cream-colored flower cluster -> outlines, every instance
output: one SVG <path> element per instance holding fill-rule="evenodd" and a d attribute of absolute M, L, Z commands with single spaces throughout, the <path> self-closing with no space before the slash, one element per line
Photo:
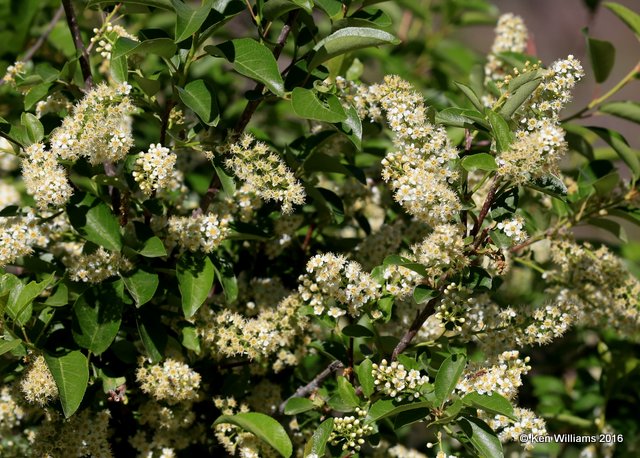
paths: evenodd
<path fill-rule="evenodd" d="M 12 390 L 9 386 L 3 386 L 0 389 L 0 437 L 8 436 L 11 429 L 18 427 L 25 415 L 25 411 L 14 398 Z"/>
<path fill-rule="evenodd" d="M 492 45 L 491 52 L 488 56 L 484 71 L 485 73 L 485 81 L 493 81 L 497 83 L 503 80 L 506 75 L 504 64 L 497 54 L 508 52 L 514 52 L 521 53 L 525 52 L 528 39 L 528 31 L 522 18 L 511 13 L 505 13 L 499 19 L 495 31 L 496 36 Z M 490 100 L 491 105 L 494 100 Z"/>
<path fill-rule="evenodd" d="M 462 395 L 473 392 L 477 392 L 481 394 L 489 394 L 495 392 L 503 396 L 508 399 L 514 399 L 517 394 L 518 389 L 522 384 L 522 375 L 526 375 L 532 367 L 527 365 L 529 358 L 520 359 L 518 351 L 507 351 L 497 356 L 496 364 L 489 366 L 476 363 L 470 363 L 465 370 L 463 375 L 456 385 L 456 390 Z"/>
<path fill-rule="evenodd" d="M 426 458 L 428 456 L 414 449 L 408 448 L 401 444 L 396 444 L 388 449 L 386 452 L 388 457 L 397 458 Z"/>
<path fill-rule="evenodd" d="M 142 364 L 137 370 L 136 377 L 143 392 L 150 394 L 155 400 L 163 400 L 171 404 L 186 400 L 192 400 L 197 398 L 201 380 L 201 376 L 190 368 L 187 364 L 168 358 L 162 365 L 157 364 L 146 367 Z"/>
<path fill-rule="evenodd" d="M 304 204 L 305 196 L 303 187 L 279 155 L 269 150 L 266 144 L 257 141 L 249 134 L 244 134 L 239 141 L 228 146 L 228 151 L 230 155 L 225 164 L 232 169 L 234 173 L 240 180 L 244 181 L 257 196 L 266 201 L 274 200 L 282 203 L 282 212 L 287 215 L 293 211 L 293 206 Z"/>
<path fill-rule="evenodd" d="M 37 117 L 40 118 L 45 115 L 49 113 L 59 113 L 63 111 L 70 113 L 73 107 L 73 105 L 65 96 L 58 92 L 47 96 L 46 99 L 40 101 L 36 104 L 36 108 L 35 112 Z"/>
<path fill-rule="evenodd" d="M 94 28 L 93 31 L 94 35 L 90 40 L 93 46 L 95 44 L 95 51 L 101 55 L 104 59 L 109 60 L 111 59 L 111 53 L 118 38 L 123 37 L 136 41 L 138 41 L 137 37 L 127 32 L 122 26 L 109 22 L 105 22 L 101 28 Z"/>
<path fill-rule="evenodd" d="M 442 126 L 434 126 L 428 121 L 423 97 L 407 82 L 396 76 L 385 76 L 384 83 L 368 86 L 356 85 L 340 78 L 335 81 L 338 87 L 344 94 L 346 99 L 354 104 L 362 118 L 368 117 L 378 121 L 384 112 L 388 124 L 395 136 L 393 150 L 388 153 L 382 161 L 382 178 L 391 185 L 396 201 L 405 208 L 407 212 L 422 221 L 432 226 L 446 223 L 452 220 L 461 208 L 458 196 L 449 184 L 455 181 L 458 176 L 452 161 L 458 158 L 458 153 L 450 143 L 445 130 Z"/>
<path fill-rule="evenodd" d="M 48 367 L 43 356 L 37 356 L 32 362 L 20 384 L 21 390 L 26 400 L 32 404 L 37 404 L 43 407 L 50 401 L 58 397 L 58 388 Z"/>
<path fill-rule="evenodd" d="M 421 395 L 420 391 L 423 386 L 429 382 L 429 377 L 425 375 L 421 375 L 420 371 L 413 369 L 407 370 L 404 365 L 394 360 L 390 365 L 385 358 L 379 364 L 374 363 L 372 366 L 372 375 L 374 379 L 374 384 L 377 390 L 381 391 L 385 394 L 400 401 L 406 397 L 410 400 L 418 399 Z"/>
<path fill-rule="evenodd" d="M 421 242 L 413 246 L 412 249 L 417 261 L 425 267 L 429 276 L 432 280 L 437 278 L 447 271 L 458 269 L 465 265 L 468 261 L 464 253 L 464 234 L 461 226 L 449 224 L 434 226 L 434 231 Z"/>
<path fill-rule="evenodd" d="M 306 319 L 296 316 L 301 304 L 300 298 L 296 293 L 283 298 L 275 307 L 262 309 L 254 318 L 247 318 L 239 313 L 228 310 L 223 310 L 217 313 L 205 307 L 201 308 L 198 324 L 198 331 L 210 350 L 215 355 L 223 355 L 228 357 L 245 356 L 252 360 L 264 358 L 280 353 L 284 349 L 293 346 L 294 341 L 306 324 Z M 287 354 L 283 354 L 284 358 L 288 359 Z"/>
<path fill-rule="evenodd" d="M 415 287 L 422 283 L 423 279 L 422 275 L 412 270 L 400 265 L 388 265 L 384 267 L 383 277 L 384 281 L 384 291 L 394 296 L 395 300 L 410 300 L 412 296 Z M 372 314 L 376 311 L 374 310 Z"/>
<path fill-rule="evenodd" d="M 170 246 L 176 244 L 190 251 L 202 251 L 206 253 L 210 253 L 214 251 L 226 237 L 230 231 L 229 225 L 231 218 L 229 214 L 220 214 L 208 213 L 210 214 L 187 217 L 173 216 L 169 219 L 167 228 L 168 236 L 168 243 Z"/>
<path fill-rule="evenodd" d="M 502 415 L 491 416 L 484 413 L 479 416 L 495 431 L 498 431 L 498 436 L 501 442 L 514 442 L 522 445 L 525 450 L 530 450 L 534 447 L 535 443 L 531 442 L 523 442 L 521 439 L 522 435 L 530 434 L 534 436 L 543 436 L 547 434 L 546 425 L 544 419 L 538 417 L 531 411 L 527 409 L 516 407 L 514 410 L 514 415 L 518 420 L 514 420 Z"/>
<path fill-rule="evenodd" d="M 96 412 L 86 409 L 76 413 L 68 419 L 64 419 L 58 414 L 48 409 L 45 414 L 45 420 L 41 427 L 36 430 L 33 446 L 33 456 L 44 457 L 82 457 L 87 456 L 109 458 L 113 456 L 109 442 L 111 432 L 109 428 L 110 415 L 109 410 L 103 410 Z"/>
<path fill-rule="evenodd" d="M 380 297 L 380 285 L 373 279 L 369 273 L 363 271 L 360 265 L 354 261 L 348 261 L 345 256 L 326 253 L 311 258 L 308 262 L 306 268 L 307 274 L 299 276 L 299 292 L 302 299 L 312 307 L 316 315 L 326 314 L 334 318 L 338 318 L 348 313 L 351 317 L 357 317 L 361 313 L 361 309 L 368 303 Z"/>
<path fill-rule="evenodd" d="M 519 215 L 509 220 L 502 221 L 497 224 L 497 228 L 504 232 L 505 235 L 510 238 L 516 243 L 520 243 L 526 240 L 527 234 L 524 229 L 524 219 Z"/>
<path fill-rule="evenodd" d="M 13 262 L 19 257 L 32 253 L 32 246 L 45 244 L 46 240 L 36 219 L 35 213 L 31 211 L 24 216 L 19 216 L 0 218 L 0 267 Z"/>
<path fill-rule="evenodd" d="M 72 114 L 64 119 L 61 126 L 52 133 L 50 138 L 51 150 L 55 157 L 73 161 L 85 156 L 92 164 L 98 164 L 106 162 L 116 162 L 122 160 L 129 151 L 133 143 L 131 120 L 130 116 L 135 110 L 131 100 L 128 96 L 131 86 L 125 83 L 112 86 L 100 84 L 87 93 L 75 106 Z"/>
<path fill-rule="evenodd" d="M 80 282 L 99 283 L 110 277 L 115 276 L 120 272 L 127 272 L 133 268 L 133 264 L 118 252 L 112 252 L 107 250 L 102 247 L 98 247 L 94 252 L 87 254 L 75 254 L 69 255 L 63 258 L 63 262 L 67 265 L 67 271 L 71 280 Z"/>
<path fill-rule="evenodd" d="M 21 77 L 26 72 L 26 66 L 25 62 L 20 61 L 16 61 L 14 64 L 7 67 L 5 74 L 1 80 L 5 83 L 10 84 L 15 87 L 17 77 Z"/>
<path fill-rule="evenodd" d="M 328 441 L 333 445 L 338 445 L 342 443 L 342 451 L 350 450 L 357 453 L 365 442 L 364 437 L 373 433 L 373 427 L 365 423 L 364 418 L 368 415 L 366 411 L 359 408 L 355 408 L 356 415 L 347 416 L 334 418 L 333 428 Z"/>
<path fill-rule="evenodd" d="M 569 241 L 554 241 L 551 248 L 552 260 L 559 268 L 546 273 L 545 277 L 550 286 L 547 293 L 555 295 L 555 304 L 564 312 L 573 316 L 577 324 L 595 328 L 606 327 L 617 331 L 618 336 L 638 341 L 640 326 L 640 281 L 629 272 L 620 259 L 604 246 L 597 249 L 586 243 L 582 245 Z"/>
<path fill-rule="evenodd" d="M 27 192 L 32 195 L 40 208 L 45 208 L 49 206 L 60 207 L 64 205 L 74 193 L 68 180 L 66 172 L 62 166 L 58 163 L 58 155 L 53 151 L 47 150 L 43 144 L 37 143 L 31 145 L 24 150 L 26 157 L 22 163 L 22 174 Z"/>
<path fill-rule="evenodd" d="M 539 119 L 543 117 L 557 120 L 560 110 L 571 100 L 572 96 L 571 92 L 576 85 L 584 76 L 584 71 L 580 62 L 573 55 L 569 55 L 566 59 L 561 59 L 554 62 L 549 68 L 544 71 L 542 83 L 538 87 L 532 96 L 528 104 L 530 108 L 538 112 Z"/>
<path fill-rule="evenodd" d="M 147 152 L 141 152 L 136 161 L 132 175 L 143 193 L 149 196 L 155 191 L 161 189 L 168 188 L 173 177 L 172 173 L 175 165 L 177 156 L 167 148 L 159 144 L 151 144 Z"/>

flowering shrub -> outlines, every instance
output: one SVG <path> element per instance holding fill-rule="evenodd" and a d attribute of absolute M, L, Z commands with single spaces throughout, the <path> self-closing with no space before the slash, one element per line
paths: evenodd
<path fill-rule="evenodd" d="M 614 46 L 585 32 L 589 63 L 570 55 L 548 63 L 536 58 L 533 38 L 522 19 L 480 0 L 441 1 L 233 0 L 90 0 L 85 2 L 24 0 L 2 4 L 0 147 L 0 453 L 1 457 L 121 456 L 362 457 L 539 456 L 637 456 L 640 452 L 637 421 L 640 323 L 640 243 L 629 241 L 640 225 L 640 156 L 616 130 L 591 124 L 595 114 L 608 114 L 623 122 L 640 123 L 640 101 L 614 101 L 618 91 L 640 76 L 640 64 L 613 85 L 607 81 L 614 62 Z M 640 15 L 620 4 L 584 1 L 591 14 L 609 14 L 640 39 Z M 473 25 L 496 28 L 494 43 L 483 57 L 459 40 L 457 30 Z M 576 86 L 591 79 L 607 88 L 584 107 L 570 106 Z M 550 440 L 556 434 L 600 440 Z"/>

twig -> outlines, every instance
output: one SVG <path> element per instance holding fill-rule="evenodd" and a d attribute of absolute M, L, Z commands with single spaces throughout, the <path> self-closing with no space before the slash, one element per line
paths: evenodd
<path fill-rule="evenodd" d="M 82 40 L 75 13 L 71 0 L 62 0 L 62 4 L 64 9 L 68 25 L 73 38 L 76 49 L 79 54 L 79 61 L 86 88 L 93 86 L 93 82 L 91 69 L 89 61 L 89 56 Z"/>
<path fill-rule="evenodd" d="M 326 368 L 315 377 L 312 381 L 305 385 L 297 389 L 294 394 L 282 402 L 279 407 L 279 411 L 283 414 L 285 406 L 289 399 L 296 397 L 305 397 L 312 392 L 318 388 L 322 382 L 334 372 L 344 368 L 344 364 L 339 360 L 334 361 Z"/>
<path fill-rule="evenodd" d="M 440 294 L 427 302 L 422 311 L 417 314 L 409 329 L 407 330 L 393 350 L 391 360 L 394 361 L 397 359 L 398 355 L 402 353 L 409 345 L 424 323 L 433 313 L 437 304 L 441 299 Z M 446 279 L 446 275 L 443 279 L 443 284 Z"/>
<path fill-rule="evenodd" d="M 494 178 L 482 208 L 474 225 L 471 231 L 470 235 L 475 237 L 480 229 L 484 220 L 490 209 L 497 190 L 498 188 L 500 178 L 497 174 Z"/>

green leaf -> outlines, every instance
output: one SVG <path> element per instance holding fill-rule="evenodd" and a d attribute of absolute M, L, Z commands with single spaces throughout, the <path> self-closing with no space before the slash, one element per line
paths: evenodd
<path fill-rule="evenodd" d="M 389 399 L 382 399 L 375 402 L 371 407 L 367 415 L 367 422 L 375 422 L 385 418 L 393 416 L 403 412 L 419 409 L 429 409 L 433 407 L 433 404 L 429 401 L 423 401 L 402 403 Z"/>
<path fill-rule="evenodd" d="M 158 236 L 153 236 L 143 241 L 142 247 L 136 252 L 145 257 L 160 257 L 168 255 L 162 241 Z"/>
<path fill-rule="evenodd" d="M 336 56 L 359 49 L 387 44 L 399 45 L 400 41 L 395 36 L 389 33 L 378 29 L 366 27 L 348 27 L 338 30 L 323 39 L 314 46 L 315 53 L 309 65 L 309 72 L 322 63 Z"/>
<path fill-rule="evenodd" d="M 341 329 L 342 334 L 346 336 L 359 338 L 364 337 L 374 337 L 375 335 L 371 330 L 364 326 L 356 324 L 348 325 Z"/>
<path fill-rule="evenodd" d="M 496 144 L 497 151 L 500 153 L 508 150 L 513 140 L 513 135 L 508 124 L 502 115 L 490 110 L 487 110 L 487 118 L 491 126 L 491 129 L 493 133 Z"/>
<path fill-rule="evenodd" d="M 7 281 L 7 285 L 12 285 L 8 297 L 6 307 L 6 313 L 14 320 L 23 326 L 31 317 L 32 311 L 32 301 L 36 298 L 44 291 L 55 278 L 53 273 L 40 282 L 31 281 L 24 286 L 17 278 L 14 280 L 10 276 Z"/>
<path fill-rule="evenodd" d="M 124 303 L 120 299 L 121 295 L 115 290 L 122 287 L 119 281 L 114 283 L 103 283 L 88 289 L 75 301 L 73 308 L 73 325 L 72 332 L 75 343 L 97 355 L 107 350 L 115 338 L 120 328 Z"/>
<path fill-rule="evenodd" d="M 177 264 L 176 272 L 179 288 L 182 298 L 182 308 L 186 318 L 191 318 L 207 298 L 212 286 L 214 278 L 214 267 L 209 257 L 201 253 L 184 252 L 180 257 Z"/>
<path fill-rule="evenodd" d="M 421 304 L 428 301 L 436 296 L 437 292 L 423 285 L 417 285 L 414 289 L 413 294 L 413 298 L 417 304 Z"/>
<path fill-rule="evenodd" d="M 372 364 L 371 360 L 367 358 L 360 363 L 357 368 L 356 372 L 360 385 L 362 392 L 367 398 L 371 397 L 375 390 L 374 379 L 372 373 Z"/>
<path fill-rule="evenodd" d="M 307 457 L 314 455 L 320 458 L 325 456 L 326 450 L 326 445 L 333 429 L 334 418 L 329 418 L 322 422 L 315 431 L 305 446 L 304 452 L 304 456 Z"/>
<path fill-rule="evenodd" d="M 510 118 L 516 111 L 530 96 L 537 88 L 540 84 L 542 80 L 541 78 L 537 78 L 521 85 L 514 93 L 509 96 L 504 104 L 500 109 L 500 113 L 506 118 Z"/>
<path fill-rule="evenodd" d="M 631 29 L 640 41 L 640 16 L 639 14 L 620 4 L 613 2 L 607 2 L 603 5 L 614 13 L 620 19 Z"/>
<path fill-rule="evenodd" d="M 32 87 L 25 95 L 24 100 L 24 109 L 29 110 L 39 101 L 48 95 L 52 83 L 48 82 L 45 82 Z"/>
<path fill-rule="evenodd" d="M 470 417 L 466 417 L 461 419 L 457 422 L 461 429 L 463 434 L 467 437 L 477 452 L 479 457 L 484 458 L 501 458 L 504 456 L 501 442 L 496 435 L 487 424 L 476 418 Z"/>
<path fill-rule="evenodd" d="M 605 81 L 610 74 L 615 62 L 615 56 L 616 52 L 615 48 L 610 42 L 589 37 L 588 34 L 588 30 L 585 28 L 583 32 L 587 41 L 587 50 L 596 82 L 601 83 Z"/>
<path fill-rule="evenodd" d="M 461 164 L 464 169 L 468 171 L 473 171 L 477 170 L 490 171 L 497 170 L 498 167 L 494 157 L 489 154 L 485 153 L 480 153 L 466 156 L 461 160 Z"/>
<path fill-rule="evenodd" d="M 171 0 L 172 5 L 177 15 L 177 18 L 175 28 L 175 43 L 180 43 L 198 31 L 207 18 L 212 8 L 212 0 L 204 0 L 199 8 L 193 9 L 181 0 Z"/>
<path fill-rule="evenodd" d="M 153 363 L 159 363 L 163 358 L 168 339 L 167 333 L 157 313 L 143 310 L 144 311 L 136 321 L 139 333 L 147 354 Z"/>
<path fill-rule="evenodd" d="M 232 176 L 228 175 L 224 170 L 224 169 L 215 164 L 214 163 L 214 167 L 216 174 L 220 180 L 224 193 L 226 193 L 228 197 L 232 197 L 236 191 L 236 185 Z"/>
<path fill-rule="evenodd" d="M 362 122 L 355 107 L 353 107 L 350 103 L 345 110 L 346 119 L 340 123 L 340 129 L 356 147 L 358 150 L 362 150 Z"/>
<path fill-rule="evenodd" d="M 428 273 L 423 265 L 412 261 L 399 255 L 389 255 L 383 260 L 383 265 L 398 265 L 414 271 L 418 273 L 424 277 L 428 277 Z"/>
<path fill-rule="evenodd" d="M 96 198 L 88 194 L 79 202 L 81 196 L 74 198 L 66 208 L 68 216 L 72 226 L 83 238 L 113 251 L 119 251 L 122 247 L 122 237 L 118 221 L 107 204 Z"/>
<path fill-rule="evenodd" d="M 622 135 L 616 131 L 599 127 L 589 126 L 588 129 L 595 133 L 613 148 L 614 150 L 629 167 L 633 175 L 634 179 L 640 178 L 640 160 L 637 153 L 631 149 Z"/>
<path fill-rule="evenodd" d="M 128 81 L 128 62 L 126 56 L 121 56 L 115 59 L 112 58 L 109 63 L 109 70 L 110 74 L 116 82 L 121 83 Z"/>
<path fill-rule="evenodd" d="M 180 98 L 185 105 L 196 113 L 202 122 L 208 125 L 213 126 L 217 125 L 219 118 L 219 111 L 216 97 L 214 91 L 208 87 L 204 80 L 200 79 L 189 83 L 183 88 L 178 87 L 178 93 Z"/>
<path fill-rule="evenodd" d="M 172 5 L 170 0 L 127 0 L 123 2 L 122 0 L 89 0 L 86 5 L 87 9 L 88 8 L 95 6 L 103 7 L 104 5 L 121 3 L 151 7 L 157 8 L 169 11 L 173 11 Z"/>
<path fill-rule="evenodd" d="M 86 390 L 89 378 L 89 371 L 87 358 L 79 351 L 72 351 L 60 356 L 56 356 L 44 354 L 45 360 L 57 386 L 64 415 L 68 418 L 75 413 L 82 401 Z"/>
<path fill-rule="evenodd" d="M 527 71 L 524 73 L 522 73 L 517 76 L 509 81 L 508 87 L 508 91 L 513 94 L 520 88 L 525 84 L 530 82 L 540 77 L 541 76 L 539 71 Z"/>
<path fill-rule="evenodd" d="M 356 394 L 355 389 L 351 383 L 343 376 L 337 376 L 338 388 L 338 393 L 343 402 L 347 405 L 351 407 L 355 407 L 359 406 L 360 402 L 359 398 Z"/>
<path fill-rule="evenodd" d="M 533 180 L 527 183 L 527 186 L 542 192 L 558 198 L 563 199 L 567 196 L 568 190 L 561 178 L 560 178 L 553 174 L 550 173 L 536 178 Z"/>
<path fill-rule="evenodd" d="M 435 399 L 435 403 L 440 406 L 444 404 L 454 389 L 466 365 L 466 359 L 464 355 L 460 354 L 452 354 L 443 361 L 436 375 L 434 385 Z"/>
<path fill-rule="evenodd" d="M 600 228 L 612 234 L 624 243 L 628 243 L 628 237 L 626 231 L 622 225 L 615 221 L 609 219 L 603 218 L 591 218 L 587 220 L 589 224 Z"/>
<path fill-rule="evenodd" d="M 489 394 L 481 394 L 476 392 L 472 392 L 462 397 L 462 403 L 465 405 L 480 409 L 488 413 L 496 415 L 502 415 L 514 419 L 514 410 L 509 400 L 498 393 L 494 392 Z"/>
<path fill-rule="evenodd" d="M 475 92 L 472 88 L 462 83 L 454 82 L 456 85 L 473 105 L 476 109 L 480 112 L 484 110 L 484 106 Z"/>
<path fill-rule="evenodd" d="M 603 103 L 598 109 L 599 112 L 611 115 L 637 123 L 640 123 L 640 103 L 632 101 L 618 101 L 614 102 Z"/>
<path fill-rule="evenodd" d="M 204 49 L 211 55 L 217 56 L 221 53 L 227 60 L 233 64 L 234 70 L 239 73 L 263 84 L 276 95 L 280 96 L 284 96 L 284 82 L 281 75 L 275 58 L 270 50 L 265 46 L 250 38 L 242 38 L 223 43 L 214 47 L 209 45 Z"/>
<path fill-rule="evenodd" d="M 290 457 L 293 452 L 292 444 L 284 428 L 274 419 L 262 413 L 247 412 L 234 415 L 221 415 L 214 423 L 214 425 L 228 423 L 240 427 L 240 428 L 253 434 L 265 442 L 277 451 L 282 456 L 286 458 Z"/>
<path fill-rule="evenodd" d="M 213 262 L 215 273 L 222 287 L 225 299 L 229 304 L 235 301 L 238 295 L 238 288 L 237 279 L 233 270 L 233 264 L 227 259 L 223 257 L 217 257 Z"/>
<path fill-rule="evenodd" d="M 347 116 L 338 98 L 332 94 L 322 94 L 323 101 L 320 99 L 318 94 L 313 90 L 296 87 L 292 92 L 291 100 L 293 109 L 296 114 L 302 118 L 333 123 L 342 122 L 346 120 Z"/>
<path fill-rule="evenodd" d="M 34 115 L 30 113 L 22 113 L 21 118 L 21 125 L 25 127 L 26 138 L 31 144 L 40 142 L 44 137 L 44 128 L 38 118 Z"/>
<path fill-rule="evenodd" d="M 13 350 L 22 344 L 22 342 L 19 338 L 14 340 L 8 341 L 4 340 L 0 340 L 0 355 L 2 355 Z"/>
<path fill-rule="evenodd" d="M 138 267 L 136 269 L 121 276 L 124 284 L 136 303 L 136 307 L 139 307 L 151 300 L 155 293 L 159 284 L 159 278 L 157 274 L 143 267 Z"/>
<path fill-rule="evenodd" d="M 177 49 L 175 44 L 170 38 L 155 38 L 142 41 L 137 41 L 124 37 L 120 37 L 116 42 L 112 51 L 111 59 L 118 59 L 124 56 L 128 56 L 132 54 L 139 54 L 144 55 L 151 54 L 155 54 L 168 59 L 174 55 Z"/>
<path fill-rule="evenodd" d="M 300 397 L 293 397 L 286 402 L 284 410 L 285 415 L 294 415 L 305 412 L 311 410 L 315 408 L 315 404 L 310 400 L 306 398 Z"/>
<path fill-rule="evenodd" d="M 200 338 L 196 327 L 192 326 L 184 326 L 181 331 L 181 342 L 184 347 L 188 349 L 193 351 L 198 354 L 201 352 Z"/>
<path fill-rule="evenodd" d="M 465 109 L 455 107 L 451 107 L 440 111 L 435 116 L 435 123 L 462 128 L 468 128 L 472 127 L 476 129 L 480 126 L 488 129 L 489 125 L 480 111 Z"/>
<path fill-rule="evenodd" d="M 311 14 L 313 6 L 313 2 L 310 0 L 269 0 L 264 6 L 262 13 L 262 15 L 267 21 L 272 21 L 290 11 L 302 8 L 308 13 Z"/>
<path fill-rule="evenodd" d="M 334 18 L 341 14 L 343 6 L 342 2 L 338 0 L 314 0 L 314 3 L 327 14 L 330 18 Z"/>

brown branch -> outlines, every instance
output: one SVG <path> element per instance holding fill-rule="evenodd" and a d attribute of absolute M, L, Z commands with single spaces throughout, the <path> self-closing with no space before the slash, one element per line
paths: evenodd
<path fill-rule="evenodd" d="M 64 9 L 68 26 L 73 38 L 76 49 L 79 54 L 79 61 L 86 88 L 90 88 L 93 84 L 92 74 L 89 60 L 89 56 L 81 36 L 75 12 L 71 0 L 62 0 L 62 5 Z"/>
<path fill-rule="evenodd" d="M 489 190 L 486 198 L 474 226 L 471 231 L 470 235 L 475 237 L 480 229 L 484 220 L 488 213 L 495 197 L 496 192 L 498 188 L 500 177 L 499 175 L 496 175 L 493 180 L 491 186 Z"/>
<path fill-rule="evenodd" d="M 243 132 L 263 99 L 260 97 L 248 102 L 238 120 L 232 132 L 231 138 L 234 139 L 239 137 Z M 298 16 L 300 10 L 295 10 L 290 13 L 277 40 L 273 50 L 273 54 L 276 60 L 278 59 L 289 35 Z M 210 181 L 208 189 L 201 199 L 199 209 L 199 213 L 205 213 L 212 202 L 219 188 L 219 178 L 215 172 Z M 262 94 L 265 86 L 259 82 L 254 89 L 254 93 Z"/>
<path fill-rule="evenodd" d="M 393 350 L 391 360 L 394 361 L 397 359 L 398 355 L 402 353 L 409 345 L 422 326 L 426 321 L 434 312 L 436 306 L 440 300 L 440 294 L 427 302 L 422 311 L 417 314 L 409 329 L 407 330 Z M 446 276 L 442 279 L 445 280 Z"/>
<path fill-rule="evenodd" d="M 293 395 L 292 395 L 281 403 L 278 410 L 283 414 L 285 406 L 289 399 L 296 397 L 305 397 L 309 394 L 318 389 L 321 383 L 334 372 L 335 372 L 345 367 L 341 361 L 335 360 L 326 368 L 315 377 L 312 381 L 296 390 Z"/>

